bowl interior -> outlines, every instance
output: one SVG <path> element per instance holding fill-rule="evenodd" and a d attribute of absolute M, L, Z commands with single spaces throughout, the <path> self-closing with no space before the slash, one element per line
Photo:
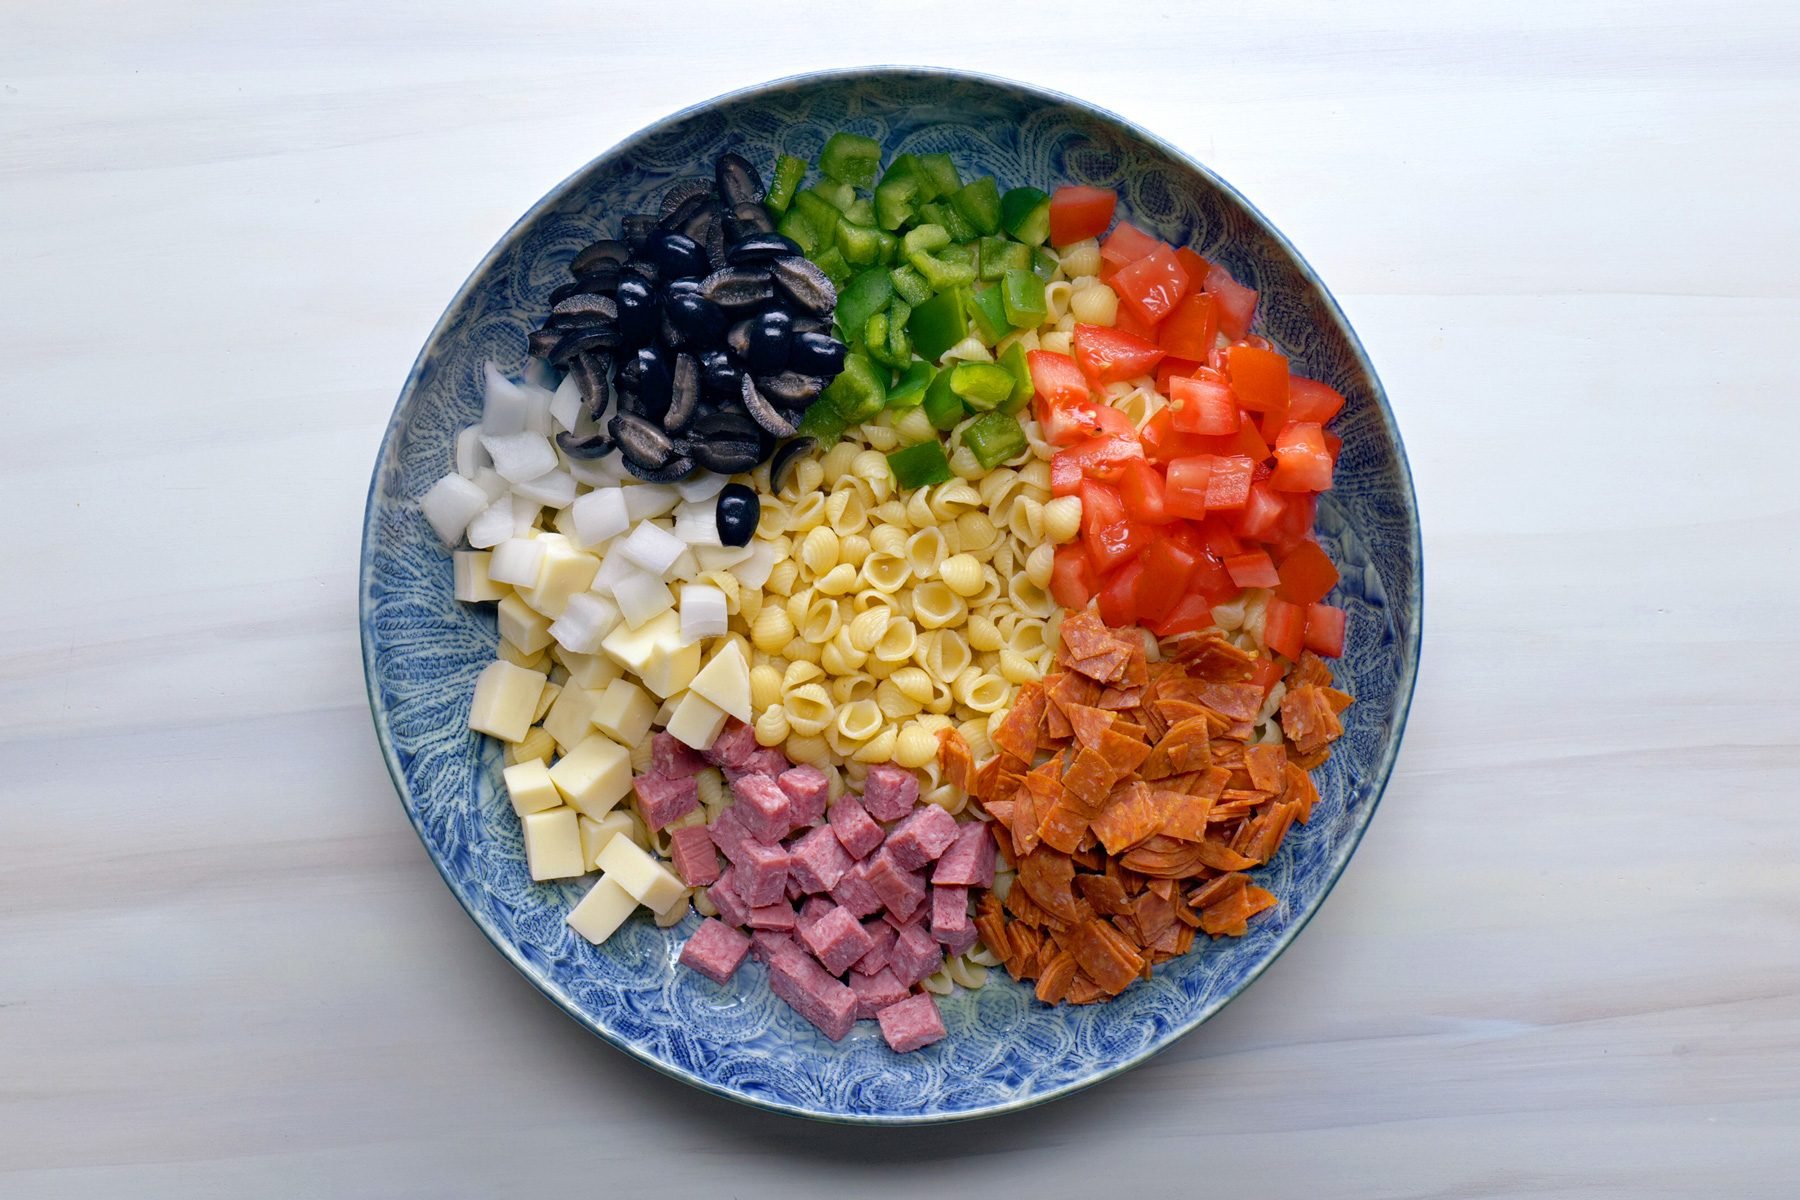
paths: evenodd
<path fill-rule="evenodd" d="M 1225 184 L 1156 139 L 1072 99 L 1001 81 L 933 70 L 845 72 L 778 82 L 692 108 L 624 142 L 555 189 L 499 242 L 451 305 L 414 366 L 379 454 L 365 528 L 362 607 L 365 660 L 374 718 L 404 804 L 451 889 L 497 946 L 552 999 L 607 1040 L 662 1070 L 718 1093 L 784 1111 L 844 1121 L 905 1123 L 957 1119 L 1029 1104 L 1082 1087 L 1139 1061 L 1201 1022 L 1257 975 L 1304 924 L 1342 870 L 1378 799 L 1400 739 L 1416 663 L 1420 569 L 1413 496 L 1399 439 L 1373 372 L 1328 293 L 1282 238 Z M 987 987 L 942 1001 L 950 1037 L 918 1054 L 891 1055 L 868 1022 L 834 1045 L 772 996 L 754 962 L 724 989 L 673 962 L 694 917 L 670 932 L 634 920 L 601 949 L 586 944 L 562 923 L 583 885 L 533 885 L 525 870 L 519 827 L 500 786 L 498 749 L 465 726 L 474 677 L 495 652 L 493 614 L 454 601 L 450 559 L 420 515 L 416 500 L 452 463 L 455 431 L 479 417 L 483 360 L 522 372 L 526 338 L 574 253 L 630 212 L 654 208 L 669 181 L 706 170 L 719 152 L 733 148 L 765 170 L 779 151 L 811 159 L 838 128 L 878 137 L 886 153 L 950 151 L 965 174 L 993 173 L 1003 186 L 1084 183 L 1119 189 L 1121 217 L 1218 261 L 1262 295 L 1257 329 L 1290 355 L 1298 372 L 1327 381 L 1348 396 L 1337 485 L 1320 507 L 1320 537 L 1344 573 L 1337 600 L 1350 610 L 1348 649 L 1338 676 L 1357 701 L 1321 781 L 1322 802 L 1258 879 L 1282 900 L 1240 939 L 1205 942 L 1106 1006 L 1045 1008 L 998 970 Z"/>

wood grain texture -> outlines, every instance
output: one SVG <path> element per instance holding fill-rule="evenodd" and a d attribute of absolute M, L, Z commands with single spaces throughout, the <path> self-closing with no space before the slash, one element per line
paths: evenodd
<path fill-rule="evenodd" d="M 1128 1188 L 1349 1197 L 1788 1197 L 1800 1172 L 1800 635 L 1795 327 L 1800 326 L 1800 16 L 1789 3 L 1301 4 L 1232 9 L 1156 4 L 1034 38 L 952 37 L 966 4 L 818 7 L 801 27 L 725 4 L 265 4 L 80 0 L 0 11 L 0 501 L 7 535 L 0 629 L 0 1197 L 483 1196 L 575 1189 L 729 1196 L 996 1194 L 1033 1181 L 1046 1196 Z M 358 526 L 376 442 L 415 350 L 466 272 L 523 209 L 592 154 L 673 108 L 770 76 L 869 59 L 962 65 L 1066 87 L 1198 153 L 1269 213 L 1335 288 L 1387 383 L 1416 470 L 1427 545 L 1426 651 L 1401 767 L 1355 863 L 1309 932 L 1250 991 L 1197 1034 L 1128 1078 L 1026 1115 L 966 1127 L 885 1133 L 818 1128 L 732 1107 L 635 1066 L 564 1019 L 494 954 L 444 890 L 394 800 L 367 719 L 353 619 Z M 993 20 L 1020 34 L 1047 9 L 992 5 Z"/>

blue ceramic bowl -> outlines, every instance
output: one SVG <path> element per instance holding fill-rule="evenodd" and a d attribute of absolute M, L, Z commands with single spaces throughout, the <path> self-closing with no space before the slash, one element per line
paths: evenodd
<path fill-rule="evenodd" d="M 1251 982 L 1299 932 L 1343 870 L 1374 810 L 1394 763 L 1415 678 L 1420 634 L 1421 564 L 1415 501 L 1401 441 L 1374 371 L 1336 303 L 1296 251 L 1250 204 L 1198 162 L 1123 120 L 1066 96 L 998 79 L 927 69 L 867 69 L 809 75 L 744 90 L 684 111 L 626 140 L 553 189 L 498 242 L 454 299 L 417 358 L 382 443 L 369 495 L 362 555 L 361 618 L 365 671 L 377 733 L 404 806 L 449 886 L 477 924 L 525 976 L 578 1022 L 646 1064 L 716 1094 L 787 1113 L 864 1124 L 920 1124 L 993 1114 L 1062 1096 L 1130 1068 L 1195 1028 Z M 1258 878 L 1282 900 L 1239 939 L 1205 941 L 1108 1005 L 1047 1008 L 1003 975 L 942 1003 L 949 1037 L 919 1053 L 892 1055 L 868 1021 L 833 1045 L 769 993 L 762 966 L 750 962 L 727 988 L 674 965 L 694 918 L 668 932 L 636 919 L 601 948 L 583 942 L 562 921 L 582 885 L 533 885 L 525 871 L 519 825 L 502 791 L 498 746 L 466 729 L 472 683 L 497 644 L 493 613 L 454 601 L 450 559 L 419 513 L 417 498 L 451 466 L 454 432 L 479 416 L 482 360 L 523 371 L 527 335 L 578 247 L 616 231 L 620 214 L 654 207 L 668 182 L 710 170 L 719 152 L 736 149 L 766 170 L 777 151 L 808 158 L 839 128 L 879 138 L 886 153 L 950 151 L 965 174 L 992 173 L 1004 186 L 1080 183 L 1119 189 L 1121 216 L 1178 244 L 1191 244 L 1261 293 L 1257 330 L 1290 355 L 1298 372 L 1327 381 L 1348 397 L 1336 486 L 1320 508 L 1320 535 L 1344 574 L 1336 600 L 1350 609 L 1349 640 L 1339 679 L 1358 700 L 1321 781 L 1322 803 Z"/>

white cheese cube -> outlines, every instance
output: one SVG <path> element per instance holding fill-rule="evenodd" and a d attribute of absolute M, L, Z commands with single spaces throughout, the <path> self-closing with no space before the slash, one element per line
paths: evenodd
<path fill-rule="evenodd" d="M 655 695 L 665 697 L 681 692 L 688 687 L 701 666 L 701 649 L 697 643 L 665 651 L 652 659 L 640 676 L 640 681 Z"/>
<path fill-rule="evenodd" d="M 669 570 L 685 548 L 685 542 L 652 521 L 642 521 L 635 526 L 620 547 L 621 551 L 629 561 L 648 573 L 659 577 Z"/>
<path fill-rule="evenodd" d="M 642 904 L 656 912 L 664 911 L 684 897 L 686 888 L 679 877 L 645 851 L 626 838 L 613 837 L 596 857 L 596 865 L 603 873 L 603 877 L 611 879 Z"/>
<path fill-rule="evenodd" d="M 703 471 L 688 479 L 672 485 L 682 500 L 690 504 L 709 500 L 717 495 L 730 480 L 727 476 L 707 471 Z"/>
<path fill-rule="evenodd" d="M 478 514 L 468 525 L 466 535 L 471 546 L 480 549 L 489 549 L 512 537 L 515 531 L 513 497 L 506 494 Z"/>
<path fill-rule="evenodd" d="M 542 649 L 527 653 L 502 637 L 497 646 L 496 653 L 499 659 L 527 669 L 546 674 L 550 669 L 550 663 L 546 650 Z"/>
<path fill-rule="evenodd" d="M 628 794 L 633 784 L 629 750 L 596 731 L 591 734 L 550 768 L 550 776 L 569 805 L 593 818 L 600 818 Z"/>
<path fill-rule="evenodd" d="M 753 720 L 748 664 L 738 640 L 727 641 L 689 684 L 690 692 L 703 697 L 728 714 L 746 722 Z"/>
<path fill-rule="evenodd" d="M 563 689 L 563 683 L 556 678 L 556 672 L 552 671 L 551 676 L 546 684 L 534 711 L 533 722 L 539 722 L 543 720 Z"/>
<path fill-rule="evenodd" d="M 523 668 L 502 660 L 496 660 L 485 667 L 478 678 L 471 705 L 469 724 L 471 729 L 512 742 L 523 741 L 531 725 L 531 719 L 546 681 L 544 673 Z"/>
<path fill-rule="evenodd" d="M 750 554 L 735 566 L 735 573 L 741 585 L 751 589 L 760 589 L 766 584 L 777 561 L 777 554 L 774 543 L 760 539 L 753 539 L 750 545 Z"/>
<path fill-rule="evenodd" d="M 542 760 L 521 761 L 503 769 L 503 777 L 514 811 L 521 816 L 562 806 L 563 800 L 550 779 L 547 766 Z M 592 862 L 591 857 L 584 857 L 584 863 Z"/>
<path fill-rule="evenodd" d="M 622 623 L 602 642 L 602 652 L 633 674 L 656 696 L 665 697 L 686 688 L 699 669 L 701 653 L 698 644 L 683 645 L 680 638 L 679 619 L 674 612 L 664 612 L 635 630 Z"/>
<path fill-rule="evenodd" d="M 593 705 L 590 719 L 594 726 L 626 746 L 633 746 L 647 737 L 657 708 L 656 701 L 642 688 L 620 677 L 608 684 Z"/>
<path fill-rule="evenodd" d="M 484 434 L 481 440 L 483 446 L 493 458 L 495 471 L 511 485 L 534 479 L 556 469 L 558 465 L 557 455 L 550 441 L 541 434 L 525 430 L 520 432 L 496 435 Z"/>
<path fill-rule="evenodd" d="M 727 718 L 725 711 L 697 693 L 689 691 L 668 720 L 665 730 L 673 737 L 694 749 L 703 751 L 709 748 L 719 735 Z"/>
<path fill-rule="evenodd" d="M 517 587 L 532 587 L 537 581 L 544 555 L 544 547 L 537 539 L 513 537 L 495 547 L 488 568 L 489 579 Z"/>
<path fill-rule="evenodd" d="M 490 504 L 485 491 L 475 482 L 453 472 L 441 478 L 420 499 L 421 512 L 445 545 L 453 547 L 460 543 L 470 522 Z"/>
<path fill-rule="evenodd" d="M 549 405 L 549 414 L 558 429 L 565 431 L 574 431 L 581 415 L 583 402 L 575 372 L 571 371 L 556 388 Z"/>
<path fill-rule="evenodd" d="M 566 923 L 579 935 L 593 944 L 602 944 L 616 931 L 638 906 L 638 902 L 615 881 L 602 877 L 566 916 Z"/>
<path fill-rule="evenodd" d="M 612 586 L 612 594 L 624 622 L 634 630 L 653 618 L 673 608 L 675 603 L 674 595 L 659 576 L 633 569 L 632 573 L 615 581 Z"/>
<path fill-rule="evenodd" d="M 527 604 L 537 611 L 553 619 L 561 616 L 571 596 L 588 590 L 600 564 L 599 559 L 573 547 L 567 539 L 555 534 L 545 534 L 534 540 L 544 543 L 544 557 L 537 580 L 519 593 Z"/>
<path fill-rule="evenodd" d="M 517 592 L 503 598 L 498 605 L 498 624 L 501 637 L 528 654 L 533 654 L 550 644 L 549 619 L 531 608 Z"/>
<path fill-rule="evenodd" d="M 576 486 L 572 475 L 568 471 L 553 469 L 532 480 L 515 484 L 513 488 L 514 493 L 535 503 L 555 509 L 565 508 L 574 502 Z"/>
<path fill-rule="evenodd" d="M 754 552 L 752 546 L 732 547 L 699 545 L 693 548 L 700 571 L 728 570 L 749 559 Z"/>
<path fill-rule="evenodd" d="M 567 806 L 525 814 L 521 818 L 528 869 L 534 881 L 577 877 L 586 873 L 586 866 L 583 861 L 576 812 Z"/>
<path fill-rule="evenodd" d="M 457 600 L 468 603 L 497 601 L 507 595 L 511 589 L 506 585 L 492 580 L 489 571 L 492 555 L 486 551 L 455 551 L 453 557 L 454 593 Z"/>
<path fill-rule="evenodd" d="M 568 686 L 563 688 L 542 721 L 542 727 L 552 736 L 560 753 L 566 754 L 582 742 L 593 732 L 592 717 L 595 694 L 577 686 Z"/>
<path fill-rule="evenodd" d="M 634 821 L 630 813 L 621 809 L 615 809 L 597 820 L 584 815 L 579 817 L 579 823 L 584 859 L 589 869 L 594 869 L 594 863 L 598 854 L 613 837 L 623 835 L 630 837 Z M 704 808 L 698 811 L 704 816 Z"/>
<path fill-rule="evenodd" d="M 665 514 L 673 509 L 681 497 L 674 487 L 663 484 L 638 484 L 624 488 L 629 519 L 634 523 Z"/>
<path fill-rule="evenodd" d="M 722 636 L 727 632 L 729 621 L 726 596 L 720 588 L 703 584 L 683 584 L 680 593 L 680 616 L 683 641 L 691 643 L 701 639 Z"/>
<path fill-rule="evenodd" d="M 592 691 L 602 691 L 608 683 L 621 676 L 621 669 L 617 663 L 603 654 L 580 654 L 565 652 L 560 655 L 560 660 L 568 670 L 571 683 Z"/>
<path fill-rule="evenodd" d="M 459 431 L 455 443 L 455 459 L 457 474 L 474 481 L 482 468 L 491 468 L 493 461 L 479 442 L 482 431 L 480 425 L 471 425 Z"/>
<path fill-rule="evenodd" d="M 481 428 L 484 434 L 497 435 L 513 434 L 525 430 L 529 415 L 530 403 L 527 394 L 521 387 L 510 380 L 491 362 L 484 363 L 484 408 Z"/>
<path fill-rule="evenodd" d="M 550 636 L 564 649 L 576 653 L 591 654 L 598 651 L 601 641 L 620 620 L 620 610 L 612 600 L 591 592 L 582 592 L 569 597 L 562 614 L 549 628 Z"/>
<path fill-rule="evenodd" d="M 625 500 L 626 489 L 621 487 L 598 487 L 574 500 L 572 508 L 575 527 L 574 540 L 580 546 L 590 549 L 627 530 L 631 526 Z"/>

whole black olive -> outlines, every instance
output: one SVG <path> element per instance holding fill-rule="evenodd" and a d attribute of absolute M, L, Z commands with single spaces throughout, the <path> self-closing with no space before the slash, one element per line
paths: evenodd
<path fill-rule="evenodd" d="M 656 298 L 653 286 L 647 281 L 635 275 L 627 275 L 621 279 L 614 297 L 618 310 L 618 322 L 622 338 L 628 346 L 640 346 L 650 341 L 656 334 L 658 327 L 658 315 Z"/>
<path fill-rule="evenodd" d="M 702 295 L 701 280 L 691 277 L 671 279 L 662 289 L 665 301 L 670 300 L 682 295 Z"/>
<path fill-rule="evenodd" d="M 791 340 L 787 362 L 789 368 L 802 374 L 833 377 L 842 371 L 846 350 L 843 344 L 824 334 L 810 331 L 795 334 Z"/>
<path fill-rule="evenodd" d="M 774 310 L 756 317 L 750 327 L 745 357 L 746 367 L 756 373 L 777 371 L 787 362 L 792 328 L 792 318 L 786 311 Z"/>
<path fill-rule="evenodd" d="M 664 278 L 705 275 L 709 269 L 705 249 L 683 233 L 665 232 L 651 237 L 647 247 L 647 257 L 660 268 Z"/>
<path fill-rule="evenodd" d="M 713 347 L 722 341 L 726 324 L 725 313 L 717 306 L 695 292 L 671 295 L 665 301 L 665 312 L 670 323 L 684 338 L 687 345 L 695 347 Z"/>
<path fill-rule="evenodd" d="M 741 389 L 741 371 L 733 362 L 729 354 L 720 348 L 703 351 L 699 356 L 704 395 L 719 398 L 737 398 Z"/>
<path fill-rule="evenodd" d="M 721 542 L 726 546 L 739 547 L 747 545 L 753 536 L 760 519 L 760 504 L 755 492 L 744 484 L 728 483 L 719 493 L 716 510 L 716 523 Z"/>
<path fill-rule="evenodd" d="M 669 405 L 672 389 L 672 353 L 657 346 L 645 346 L 637 352 L 638 376 L 638 396 L 645 414 L 652 420 L 660 422 Z"/>

